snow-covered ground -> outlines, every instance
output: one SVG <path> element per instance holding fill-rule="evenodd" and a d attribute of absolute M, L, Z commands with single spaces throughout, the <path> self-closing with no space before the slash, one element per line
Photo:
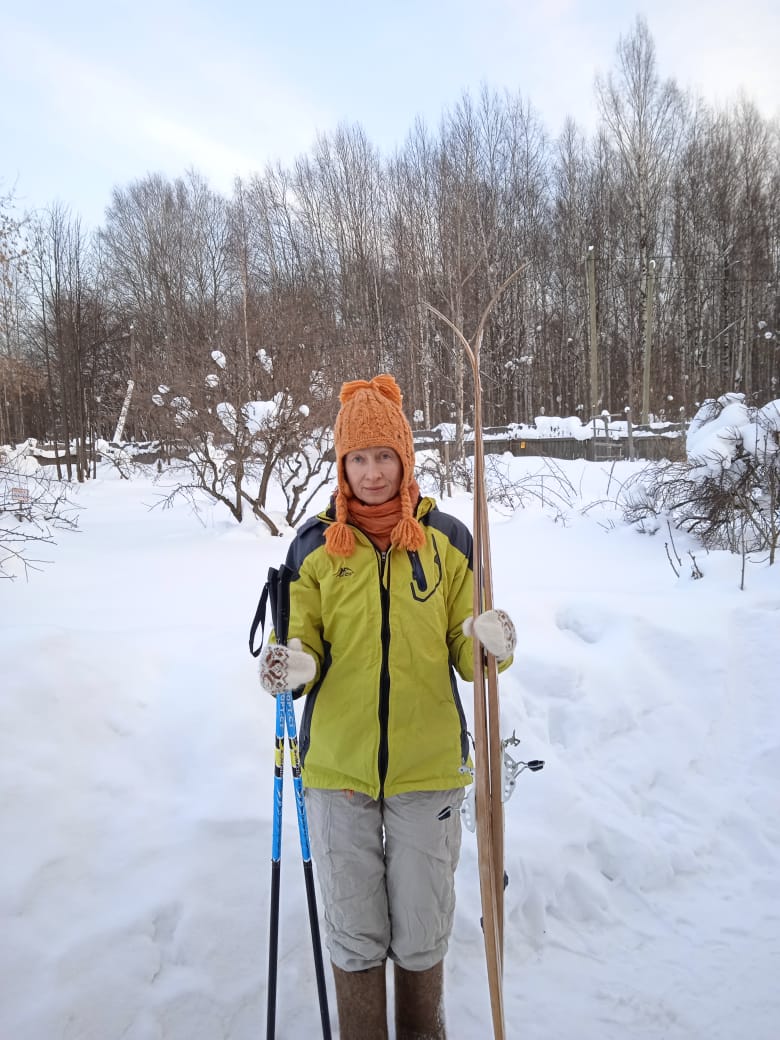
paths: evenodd
<path fill-rule="evenodd" d="M 520 757 L 546 759 L 543 773 L 522 773 L 506 814 L 508 874 L 505 977 L 507 1036 L 534 1040 L 774 1040 L 780 1033 L 780 567 L 750 561 L 742 592 L 740 558 L 693 549 L 704 578 L 693 580 L 684 536 L 674 536 L 684 566 L 678 579 L 667 561 L 664 528 L 652 537 L 625 526 L 609 498 L 634 465 L 556 464 L 577 492 L 570 504 L 550 510 L 538 499 L 513 515 L 494 515 L 492 528 L 496 602 L 513 614 L 521 637 L 514 665 L 500 680 L 505 732 L 521 736 Z M 149 512 L 160 491 L 147 478 L 123 481 L 108 466 L 80 494 L 80 533 L 63 533 L 44 572 L 0 586 L 0 661 L 0 1040 L 254 1040 L 264 1034 L 273 769 L 273 701 L 261 691 L 247 647 L 247 632 L 267 569 L 282 559 L 288 543 L 206 507 L 200 521 L 185 505 Z M 320 1035 L 296 824 L 288 772 L 282 881 L 278 1037 L 284 1040 Z M 474 836 L 464 832 L 455 933 L 445 967 L 450 1040 L 482 1040 L 490 1035 Z M 471 501 L 463 494 L 441 505 L 470 522 Z M 540 470 L 540 459 L 513 459 L 512 475 Z"/>

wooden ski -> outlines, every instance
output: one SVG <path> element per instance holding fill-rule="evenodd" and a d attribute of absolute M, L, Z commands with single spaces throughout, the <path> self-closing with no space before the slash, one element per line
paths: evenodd
<path fill-rule="evenodd" d="M 504 823 L 502 793 L 502 755 L 497 665 L 495 657 L 484 650 L 475 638 L 474 643 L 474 694 L 475 806 L 482 919 L 494 1040 L 505 1040 L 503 994 L 504 868 Z M 451 328 L 463 346 L 472 368 L 474 387 L 474 464 L 473 479 L 474 513 L 473 527 L 474 617 L 493 606 L 492 574 L 484 461 L 480 364 L 480 350 L 488 315 L 503 291 L 524 268 L 525 263 L 501 285 L 486 307 L 471 343 L 452 321 L 430 304 L 427 308 Z"/>

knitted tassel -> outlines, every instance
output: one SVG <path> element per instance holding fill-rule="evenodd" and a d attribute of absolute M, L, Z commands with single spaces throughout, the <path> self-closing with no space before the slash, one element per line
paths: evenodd
<path fill-rule="evenodd" d="M 325 532 L 326 551 L 329 555 L 339 557 L 347 557 L 351 556 L 355 548 L 354 534 L 350 527 L 345 522 L 337 522 L 330 525 Z"/>
<path fill-rule="evenodd" d="M 354 534 L 347 522 L 348 516 L 348 506 L 346 497 L 340 489 L 336 493 L 335 502 L 336 522 L 330 525 L 325 533 L 326 551 L 330 556 L 347 557 L 351 556 L 355 548 Z"/>
<path fill-rule="evenodd" d="M 396 525 L 391 533 L 391 542 L 394 546 L 403 548 L 409 551 L 415 551 L 421 548 L 425 543 L 425 535 L 421 526 L 415 518 L 408 487 L 405 483 L 400 490 L 400 498 L 402 519 Z"/>
<path fill-rule="evenodd" d="M 392 546 L 404 548 L 409 551 L 419 550 L 425 543 L 425 534 L 419 522 L 413 517 L 405 517 L 394 527 L 391 536 Z"/>

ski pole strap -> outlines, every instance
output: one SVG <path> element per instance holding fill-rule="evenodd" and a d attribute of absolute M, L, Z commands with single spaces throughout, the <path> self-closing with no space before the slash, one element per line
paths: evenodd
<path fill-rule="evenodd" d="M 264 638 L 265 615 L 269 591 L 269 586 L 267 581 L 263 588 L 250 629 L 249 640 L 249 650 L 253 657 L 258 657 L 262 650 Z M 260 644 L 255 650 L 254 645 L 254 639 L 259 626 L 261 630 L 261 637 Z"/>

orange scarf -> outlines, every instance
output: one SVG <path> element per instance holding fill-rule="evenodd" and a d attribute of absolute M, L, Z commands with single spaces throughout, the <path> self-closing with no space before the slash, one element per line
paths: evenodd
<path fill-rule="evenodd" d="M 354 497 L 350 498 L 348 504 L 349 519 L 370 538 L 373 543 L 383 552 L 390 548 L 392 531 L 401 519 L 402 513 L 400 494 L 386 502 L 378 505 L 366 505 Z M 420 492 L 416 481 L 413 477 L 409 485 L 410 500 L 415 508 L 420 496 Z"/>

